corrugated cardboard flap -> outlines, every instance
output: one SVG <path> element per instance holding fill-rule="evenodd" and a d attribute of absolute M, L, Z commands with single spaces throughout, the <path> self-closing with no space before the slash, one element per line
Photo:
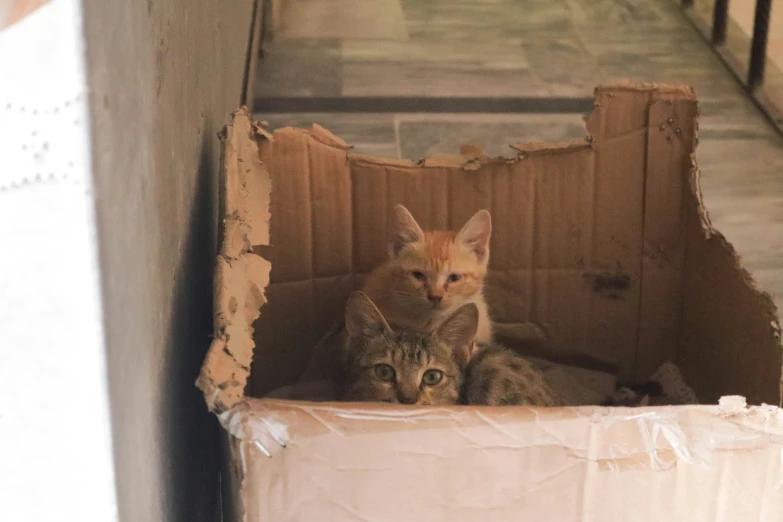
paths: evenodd
<path fill-rule="evenodd" d="M 696 161 L 693 156 L 689 187 L 690 209 L 687 229 L 689 250 L 686 260 L 683 287 L 684 297 L 678 363 L 685 377 L 703 400 L 712 401 L 724 393 L 743 393 L 751 404 L 766 402 L 780 405 L 783 398 L 783 378 L 781 370 L 783 347 L 778 309 L 770 295 L 758 286 L 752 275 L 742 265 L 740 256 L 725 236 L 713 227 L 703 201 L 700 186 L 700 174 Z"/>
<path fill-rule="evenodd" d="M 259 160 L 255 136 L 257 132 L 244 107 L 233 114 L 231 124 L 227 125 L 220 137 L 223 145 L 221 168 L 221 207 L 222 213 L 220 253 L 217 257 L 214 279 L 214 337 L 196 384 L 203 391 L 209 410 L 217 412 L 224 411 L 242 400 L 251 365 L 254 345 L 252 324 L 260 314 L 260 309 L 266 302 L 265 289 L 269 282 L 271 263 L 252 252 L 252 247 L 269 244 L 269 201 L 271 184 L 269 174 Z"/>

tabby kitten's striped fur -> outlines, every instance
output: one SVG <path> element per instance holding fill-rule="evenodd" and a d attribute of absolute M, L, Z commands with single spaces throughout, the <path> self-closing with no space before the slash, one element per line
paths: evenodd
<path fill-rule="evenodd" d="M 524 358 L 511 350 L 496 344 L 486 346 L 471 358 L 464 372 L 464 383 L 462 391 L 462 401 L 467 404 L 480 405 L 521 405 L 547 407 L 560 406 L 565 404 L 552 389 L 546 381 L 540 371 Z"/>
<path fill-rule="evenodd" d="M 462 382 L 462 369 L 466 364 L 477 328 L 479 315 L 475 304 L 463 307 L 453 314 L 433 332 L 428 334 L 407 330 L 393 330 L 367 295 L 361 292 L 354 292 L 348 300 L 345 319 L 346 333 L 344 348 L 344 361 L 340 383 L 341 399 L 347 401 L 365 401 L 425 405 L 448 405 L 458 403 Z"/>

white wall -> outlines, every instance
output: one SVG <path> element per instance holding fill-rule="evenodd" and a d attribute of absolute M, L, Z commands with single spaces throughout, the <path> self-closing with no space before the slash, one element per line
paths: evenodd
<path fill-rule="evenodd" d="M 113 521 L 117 518 L 99 280 L 93 186 L 90 174 L 90 133 L 80 5 L 77 0 L 54 0 L 0 33 L 0 265 L 0 519 L 15 522 L 54 520 Z"/>
<path fill-rule="evenodd" d="M 218 427 L 193 384 L 211 334 L 211 281 L 215 247 L 219 145 L 216 135 L 240 101 L 253 1 L 249 0 L 54 0 L 0 34 L 0 252 L 0 497 L 0 519 L 18 521 L 65 520 L 143 522 L 209 521 L 218 519 Z"/>

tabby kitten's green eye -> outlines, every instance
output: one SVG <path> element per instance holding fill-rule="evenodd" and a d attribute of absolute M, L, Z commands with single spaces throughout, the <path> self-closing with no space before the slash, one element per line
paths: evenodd
<path fill-rule="evenodd" d="M 444 373 L 439 370 L 428 370 L 423 374 L 422 381 L 423 384 L 430 386 L 436 385 L 441 382 Z"/>
<path fill-rule="evenodd" d="M 393 381 L 395 377 L 395 373 L 394 369 L 390 366 L 386 364 L 379 364 L 374 367 L 374 372 L 377 377 L 383 381 L 388 382 Z"/>

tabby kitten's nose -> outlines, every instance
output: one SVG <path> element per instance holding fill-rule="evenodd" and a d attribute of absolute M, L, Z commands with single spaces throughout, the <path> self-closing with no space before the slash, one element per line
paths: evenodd
<path fill-rule="evenodd" d="M 434 304 L 439 304 L 442 300 L 442 296 L 438 295 L 428 295 L 428 300 Z"/>
<path fill-rule="evenodd" d="M 416 404 L 418 398 L 416 395 L 404 392 L 398 392 L 398 400 L 400 404 L 407 404 L 409 405 Z"/>

